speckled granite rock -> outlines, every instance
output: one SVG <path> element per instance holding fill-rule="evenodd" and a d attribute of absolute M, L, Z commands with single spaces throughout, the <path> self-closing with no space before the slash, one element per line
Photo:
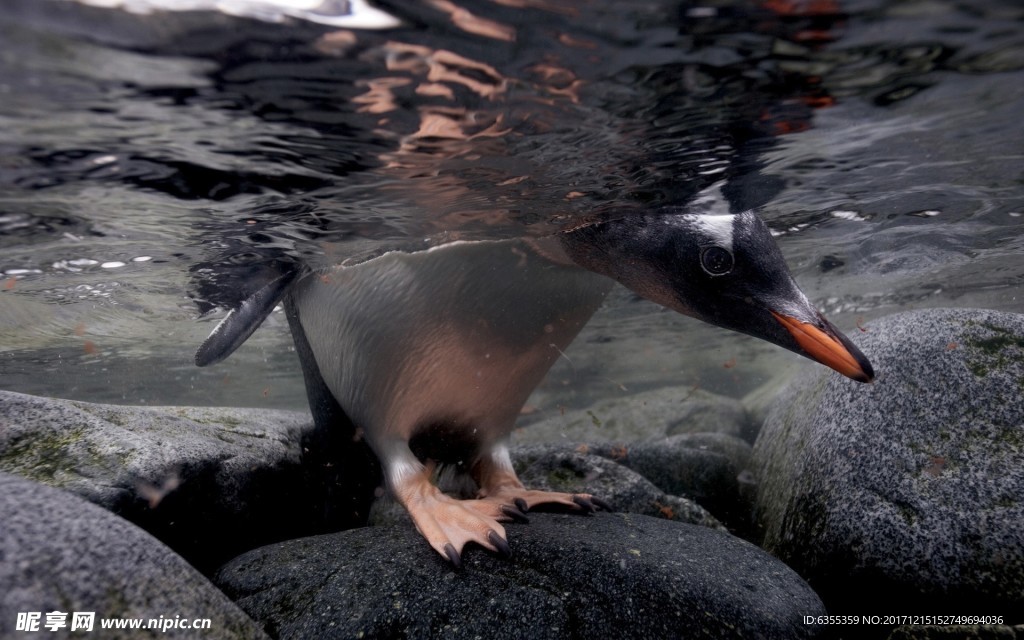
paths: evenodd
<path fill-rule="evenodd" d="M 24 637 L 68 638 L 72 637 L 123 638 L 162 637 L 160 631 L 100 629 L 101 618 L 141 618 L 145 620 L 164 618 L 210 619 L 209 630 L 167 631 L 166 637 L 266 638 L 261 629 L 198 572 L 153 537 L 128 522 L 69 493 L 0 472 L 0 638 L 23 637 L 15 631 L 18 613 L 39 612 L 43 624 L 49 611 L 65 612 L 67 627 L 55 632 L 41 626 L 38 632 L 24 632 Z M 69 631 L 73 612 L 95 612 L 93 632 Z"/>
<path fill-rule="evenodd" d="M 972 615 L 1021 615 L 1024 610 L 1024 315 L 978 310 L 935 309 L 894 315 L 870 323 L 857 340 L 880 376 L 874 385 L 861 385 L 816 369 L 798 378 L 774 408 L 754 448 L 755 467 L 761 483 L 757 506 L 766 548 L 791 565 L 817 589 L 833 612 L 864 613 L 890 611 L 898 603 L 902 611 L 961 612 Z"/>
<path fill-rule="evenodd" d="M 201 569 L 212 569 L 241 552 L 272 541 L 353 526 L 356 520 L 340 510 L 346 503 L 335 495 L 335 480 L 327 459 L 316 458 L 330 448 L 311 445 L 316 435 L 309 414 L 258 409 L 165 407 L 157 408 L 92 404 L 0 391 L 0 470 L 73 492 L 135 523 L 155 535 Z"/>
<path fill-rule="evenodd" d="M 512 441 L 517 444 L 557 442 L 642 442 L 681 433 L 712 432 L 723 433 L 751 440 L 753 432 L 744 407 L 739 401 L 692 388 L 668 387 L 621 397 L 609 398 L 598 402 L 586 409 L 570 411 L 535 422 L 514 431 Z"/>
<path fill-rule="evenodd" d="M 644 638 L 730 638 L 745 637 L 791 639 L 815 637 L 822 629 L 803 624 L 802 616 L 824 613 L 819 599 L 795 573 L 760 549 L 720 531 L 629 514 L 599 514 L 595 516 L 532 514 L 530 525 L 508 525 L 513 557 L 505 560 L 479 549 L 466 550 L 463 570 L 455 572 L 409 527 L 370 527 L 272 545 L 239 556 L 220 570 L 215 581 L 246 611 L 278 638 L 521 638 L 525 639 Z"/>

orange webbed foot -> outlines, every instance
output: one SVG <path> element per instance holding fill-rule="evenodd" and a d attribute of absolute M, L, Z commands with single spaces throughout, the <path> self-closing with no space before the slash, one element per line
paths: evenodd
<path fill-rule="evenodd" d="M 507 541 L 505 529 L 498 521 L 515 519 L 498 505 L 482 504 L 477 500 L 459 500 L 446 495 L 430 482 L 430 469 L 425 469 L 420 473 L 408 476 L 392 488 L 396 497 L 408 511 L 418 531 L 438 553 L 456 567 L 461 567 L 461 556 L 465 545 L 472 542 L 504 556 L 509 556 L 511 552 Z"/>
<path fill-rule="evenodd" d="M 519 512 L 525 513 L 539 506 L 546 505 L 562 505 L 576 511 L 581 511 L 585 513 L 592 513 L 598 510 L 613 511 L 612 507 L 605 501 L 590 494 L 574 494 L 525 489 L 525 487 L 512 487 L 504 486 L 497 490 L 484 494 L 485 490 L 481 489 L 481 501 L 494 502 L 505 505 L 515 505 Z"/>
<path fill-rule="evenodd" d="M 599 509 L 612 511 L 611 505 L 590 494 L 583 493 L 575 494 L 527 489 L 519 480 L 512 466 L 507 447 L 499 446 L 494 448 L 490 456 L 481 458 L 474 471 L 480 489 L 478 495 L 480 501 L 503 505 L 514 505 L 522 514 L 540 505 L 562 505 L 576 511 L 591 513 Z"/>

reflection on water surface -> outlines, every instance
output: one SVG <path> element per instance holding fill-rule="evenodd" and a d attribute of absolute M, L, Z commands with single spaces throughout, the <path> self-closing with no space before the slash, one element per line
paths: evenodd
<path fill-rule="evenodd" d="M 855 340 L 858 326 L 895 310 L 932 306 L 978 306 L 1021 311 L 1023 189 L 1020 113 L 1024 112 L 1024 10 L 1013 2 L 787 2 L 645 3 L 533 1 L 378 3 L 400 25 L 370 30 L 266 13 L 255 18 L 205 12 L 134 13 L 62 0 L 0 1 L 0 376 L 6 389 L 98 401 L 303 407 L 305 400 L 284 319 L 277 314 L 227 363 L 205 371 L 192 366 L 192 354 L 218 316 L 198 313 L 231 304 L 258 284 L 268 266 L 297 261 L 315 266 L 364 260 L 396 247 L 411 251 L 454 240 L 538 236 L 603 219 L 692 202 L 696 194 L 721 184 L 720 206 L 739 211 L 756 207 L 772 228 L 804 289 Z M 701 326 L 618 290 L 554 369 L 545 388 L 567 403 L 676 383 L 741 395 L 794 357 L 753 341 Z"/>

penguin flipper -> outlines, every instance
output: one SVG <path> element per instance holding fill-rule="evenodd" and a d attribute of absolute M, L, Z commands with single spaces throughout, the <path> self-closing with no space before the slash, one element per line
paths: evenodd
<path fill-rule="evenodd" d="M 300 270 L 290 270 L 276 277 L 247 298 L 236 308 L 231 310 L 214 329 L 195 354 L 195 364 L 201 367 L 217 363 L 225 359 L 247 340 L 285 296 L 300 273 Z"/>

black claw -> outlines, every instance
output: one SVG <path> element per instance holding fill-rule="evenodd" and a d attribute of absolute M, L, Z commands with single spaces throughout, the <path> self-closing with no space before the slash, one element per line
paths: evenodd
<path fill-rule="evenodd" d="M 459 554 L 451 543 L 447 543 L 444 548 L 446 554 L 450 563 L 454 566 L 455 569 L 462 569 L 462 562 Z"/>
<path fill-rule="evenodd" d="M 610 504 L 604 500 L 600 498 L 595 497 L 591 497 L 591 501 L 594 505 L 603 510 L 609 512 L 613 512 L 614 510 Z"/>
<path fill-rule="evenodd" d="M 588 499 L 582 496 L 578 495 L 572 495 L 572 501 L 588 513 L 595 511 L 595 507 L 593 503 Z"/>
<path fill-rule="evenodd" d="M 525 499 L 521 498 L 522 497 L 518 497 L 513 500 L 515 504 L 521 512 L 526 513 L 529 509 L 528 505 Z"/>
<path fill-rule="evenodd" d="M 487 535 L 488 540 L 496 549 L 501 556 L 507 558 L 511 556 L 511 550 L 507 541 L 500 536 L 497 532 L 490 530 Z"/>
<path fill-rule="evenodd" d="M 520 510 L 508 505 L 502 505 L 501 508 L 502 513 L 517 522 L 525 523 L 529 523 L 529 518 Z"/>

